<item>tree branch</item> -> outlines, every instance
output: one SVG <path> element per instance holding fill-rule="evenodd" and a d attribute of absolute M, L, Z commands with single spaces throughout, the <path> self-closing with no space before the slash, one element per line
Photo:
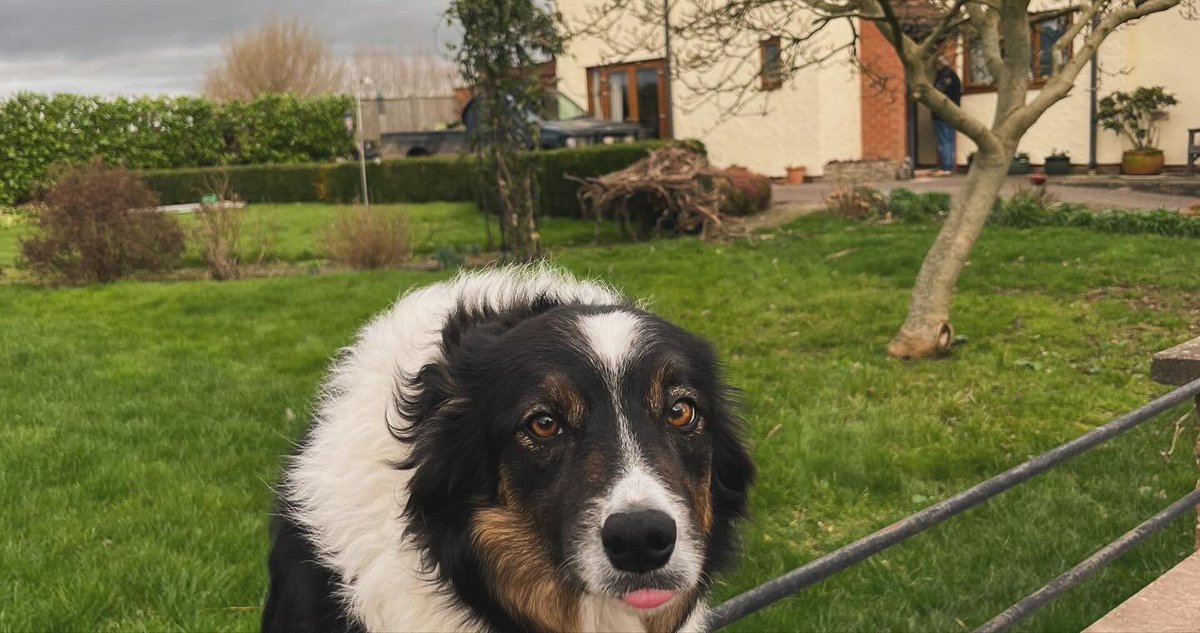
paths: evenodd
<path fill-rule="evenodd" d="M 1077 77 L 1104 40 L 1115 30 L 1126 23 L 1156 13 L 1166 11 L 1180 4 L 1182 0 L 1146 0 L 1140 4 L 1124 6 L 1101 18 L 1095 29 L 1085 38 L 1079 52 L 1063 65 L 1062 70 L 1049 79 L 1035 98 L 1012 113 L 996 130 L 1006 135 L 1016 134 L 1020 135 L 1027 131 L 1048 108 L 1067 96 Z"/>

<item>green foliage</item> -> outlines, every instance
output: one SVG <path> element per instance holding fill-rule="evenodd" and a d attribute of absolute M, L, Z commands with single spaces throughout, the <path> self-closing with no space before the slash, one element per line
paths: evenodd
<path fill-rule="evenodd" d="M 998 200 L 989 219 L 989 224 L 1014 228 L 1049 227 L 1080 227 L 1108 233 L 1135 234 L 1153 234 L 1173 237 L 1200 238 L 1200 217 L 1186 215 L 1170 210 L 1134 211 L 1113 210 L 1094 212 L 1081 205 L 1075 205 L 1059 202 L 1041 190 L 1021 190 L 1007 200 Z"/>
<path fill-rule="evenodd" d="M 469 140 L 477 155 L 478 202 L 484 212 L 498 216 L 502 248 L 511 253 L 511 259 L 528 261 L 537 257 L 539 249 L 536 213 L 538 205 L 539 175 L 533 158 L 537 153 L 524 150 L 540 147 L 538 122 L 528 114 L 539 111 L 544 87 L 534 68 L 563 51 L 563 44 L 554 17 L 545 5 L 537 0 L 451 0 L 446 13 L 449 23 L 457 25 L 462 40 L 453 49 L 463 81 L 474 88 L 478 96 L 471 105 L 475 123 Z"/>
<path fill-rule="evenodd" d="M 154 169 L 271 162 L 300 162 L 326 160 L 349 153 L 352 141 L 341 118 L 353 104 L 348 96 L 297 97 L 288 95 L 267 95 L 251 101 L 221 104 L 195 97 L 118 98 L 110 100 L 97 97 L 63 94 L 51 96 L 21 93 L 0 103 L 0 205 L 24 201 L 36 195 L 50 165 L 59 162 L 82 164 L 95 158 L 134 169 Z"/>
<path fill-rule="evenodd" d="M 888 201 L 888 211 L 892 216 L 905 222 L 927 222 L 944 217 L 950 211 L 951 203 L 951 196 L 944 192 L 934 192 L 916 193 L 904 188 L 898 188 L 891 192 Z"/>
<path fill-rule="evenodd" d="M 290 165 L 262 165 L 156 170 L 147 171 L 142 174 L 148 185 L 157 192 L 163 204 L 196 203 L 204 196 L 214 193 L 213 181 L 228 176 L 228 188 L 242 200 L 253 203 L 288 202 L 315 202 L 323 200 L 317 187 L 323 182 L 323 170 L 337 168 L 341 165 L 294 164 Z"/>
<path fill-rule="evenodd" d="M 1045 193 L 1045 189 L 1036 189 L 1022 188 L 1007 200 L 997 199 L 992 212 L 989 216 L 988 222 L 995 225 L 1016 228 L 1026 228 L 1046 225 L 1052 213 L 1062 211 L 1061 204 Z"/>
<path fill-rule="evenodd" d="M 353 142 L 345 126 L 343 116 L 353 108 L 353 99 L 348 96 L 299 97 L 288 94 L 267 94 L 250 101 L 233 101 L 223 105 L 225 119 L 234 138 L 231 154 L 225 162 L 241 164 L 292 163 L 328 160 L 349 154 Z"/>
<path fill-rule="evenodd" d="M 356 202 L 360 196 L 359 165 L 350 162 L 334 164 L 261 165 L 194 169 L 157 170 L 144 173 L 147 183 L 158 193 L 164 204 L 195 202 L 211 191 L 213 180 L 227 176 L 230 189 L 247 202 L 324 202 L 345 204 Z M 391 160 L 367 164 L 369 194 L 372 202 L 386 203 L 401 202 L 475 201 L 478 189 L 476 158 L 456 156 L 431 156 Z M 650 142 L 534 152 L 533 159 L 540 176 L 539 215 L 579 217 L 578 183 L 566 176 L 584 177 L 597 176 L 621 169 L 647 156 L 650 151 L 674 142 L 654 141 Z M 681 146 L 703 153 L 704 146 L 697 142 L 682 142 Z"/>
<path fill-rule="evenodd" d="M 1097 122 L 1106 129 L 1123 135 L 1132 142 L 1135 150 L 1158 149 L 1158 122 L 1154 115 L 1166 107 L 1177 105 L 1178 101 L 1174 95 L 1166 92 L 1162 85 L 1151 87 L 1140 87 L 1131 92 L 1117 91 L 1099 100 L 1097 116 Z"/>

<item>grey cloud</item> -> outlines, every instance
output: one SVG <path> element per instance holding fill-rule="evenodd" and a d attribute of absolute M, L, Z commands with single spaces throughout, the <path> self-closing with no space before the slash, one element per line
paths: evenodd
<path fill-rule="evenodd" d="M 433 52 L 441 50 L 450 34 L 441 17 L 447 0 L 302 0 L 290 2 L 263 0 L 0 0 L 0 96 L 23 90 L 98 94 L 181 93 L 197 91 L 205 69 L 219 61 L 220 44 L 232 34 L 250 30 L 269 17 L 295 17 L 318 28 L 337 53 L 347 55 L 359 48 L 384 48 L 406 52 Z"/>

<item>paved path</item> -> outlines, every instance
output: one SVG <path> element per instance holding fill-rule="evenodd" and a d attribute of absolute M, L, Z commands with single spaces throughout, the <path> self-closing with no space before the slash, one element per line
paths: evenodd
<path fill-rule="evenodd" d="M 1181 210 L 1200 202 L 1197 198 L 1191 197 L 1136 191 L 1126 188 L 1111 188 L 1077 187 L 1058 185 L 1051 179 L 1047 186 L 1048 190 L 1064 202 L 1079 203 L 1098 210 L 1115 208 L 1126 209 L 1160 209 Z M 773 202 L 778 205 L 822 205 L 825 196 L 839 186 L 833 182 L 816 182 L 797 186 L 777 185 L 773 187 Z M 961 191 L 966 181 L 965 174 L 940 178 L 926 177 L 905 181 L 867 183 L 884 192 L 897 188 L 906 188 L 916 192 L 945 191 L 954 195 Z M 1028 176 L 1009 177 L 1003 189 L 1003 195 L 1010 195 L 1020 188 L 1029 186 Z"/>

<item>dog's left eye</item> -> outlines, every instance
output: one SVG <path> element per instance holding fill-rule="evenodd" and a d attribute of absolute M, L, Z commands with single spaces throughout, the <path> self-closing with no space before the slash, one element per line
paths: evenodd
<path fill-rule="evenodd" d="M 670 425 L 677 428 L 685 428 L 690 426 L 695 419 L 695 411 L 694 407 L 690 402 L 681 399 L 676 401 L 668 411 L 667 420 Z"/>
<path fill-rule="evenodd" d="M 526 423 L 526 428 L 533 436 L 543 439 L 549 438 L 560 434 L 562 430 L 558 422 L 553 417 L 543 414 L 532 416 Z"/>

